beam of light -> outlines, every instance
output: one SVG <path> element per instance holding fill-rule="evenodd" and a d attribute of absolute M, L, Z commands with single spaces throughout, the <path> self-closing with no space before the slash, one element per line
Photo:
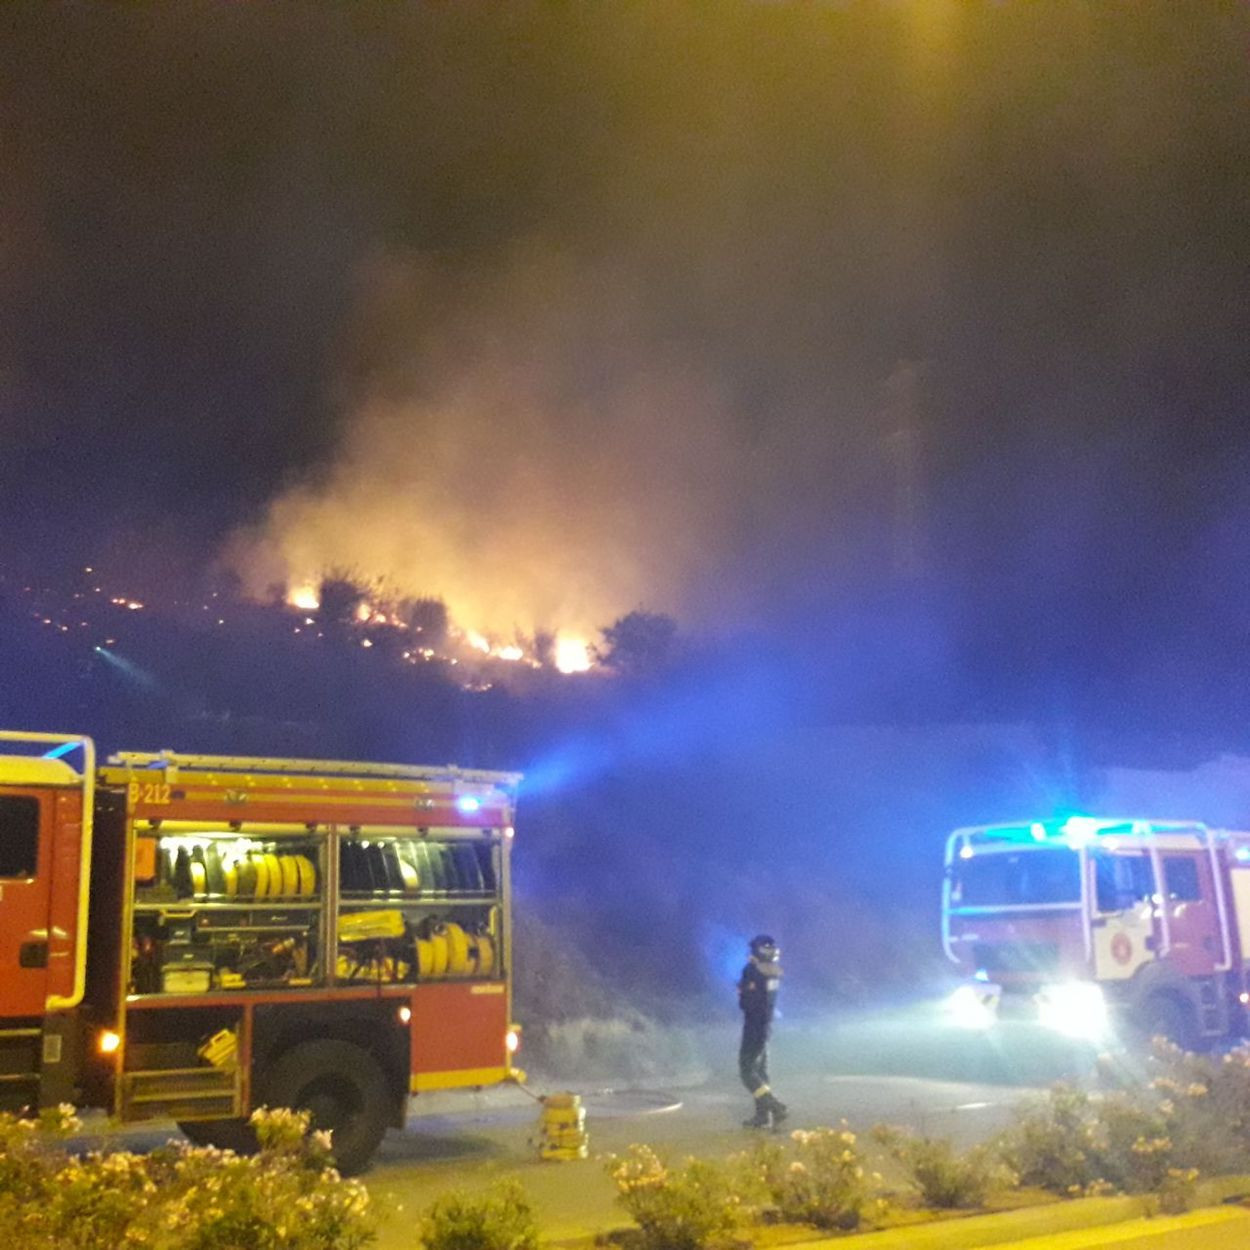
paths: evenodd
<path fill-rule="evenodd" d="M 141 688 L 147 690 L 154 690 L 157 685 L 156 678 L 149 672 L 131 661 L 104 647 L 97 645 L 92 650 L 116 671 Z"/>
<path fill-rule="evenodd" d="M 770 729 L 791 724 L 797 694 L 792 679 L 774 666 L 762 662 L 751 670 L 714 681 L 695 674 L 685 686 L 666 688 L 628 707 L 615 722 L 590 732 L 573 735 L 524 767 L 526 795 L 551 793 L 586 784 L 603 774 L 661 761 L 669 766 L 711 748 L 739 744 L 743 725 L 752 725 L 754 733 L 767 734 Z"/>

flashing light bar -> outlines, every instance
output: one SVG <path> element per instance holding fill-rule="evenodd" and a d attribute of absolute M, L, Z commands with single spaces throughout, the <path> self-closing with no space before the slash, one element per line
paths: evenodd
<path fill-rule="evenodd" d="M 1209 832 L 1208 827 L 1200 821 L 1165 821 L 1072 815 L 1062 818 L 1028 823 L 976 826 L 956 830 L 953 836 L 968 846 L 980 842 L 1017 842 L 1025 844 L 1042 844 L 1060 842 L 1072 846 L 1113 836 L 1141 836 L 1190 833 L 1201 836 Z"/>

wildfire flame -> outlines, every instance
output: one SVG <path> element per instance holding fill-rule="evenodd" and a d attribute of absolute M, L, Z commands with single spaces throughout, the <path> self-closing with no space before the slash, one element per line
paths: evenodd
<path fill-rule="evenodd" d="M 449 631 L 451 636 L 465 647 L 484 656 L 510 663 L 526 662 L 536 667 L 542 666 L 540 661 L 518 642 L 499 643 L 477 630 L 453 628 Z M 586 672 L 594 666 L 590 642 L 579 636 L 560 634 L 554 638 L 550 663 L 560 672 L 566 674 Z M 358 626 L 377 625 L 403 628 L 400 617 L 369 601 L 361 601 L 354 610 L 353 617 Z M 286 604 L 302 612 L 315 612 L 321 607 L 317 585 L 311 581 L 292 584 L 286 595 Z M 404 651 L 404 658 L 411 660 L 416 654 L 427 660 L 436 658 L 436 652 L 427 646 Z M 304 624 L 314 625 L 315 619 L 310 616 L 304 618 Z M 370 647 L 374 644 L 367 639 L 360 645 Z M 458 662 L 454 656 L 447 655 L 452 664 Z"/>
<path fill-rule="evenodd" d="M 564 674 L 588 671 L 592 665 L 589 645 L 584 639 L 562 636 L 557 638 L 554 650 L 554 660 L 556 668 Z"/>

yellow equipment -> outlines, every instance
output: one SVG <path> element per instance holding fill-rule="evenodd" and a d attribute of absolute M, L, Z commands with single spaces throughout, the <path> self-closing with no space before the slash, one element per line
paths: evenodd
<path fill-rule="evenodd" d="M 541 1158 L 547 1160 L 568 1160 L 586 1158 L 588 1154 L 589 1139 L 585 1126 L 585 1112 L 580 1096 L 567 1092 L 543 1096 L 539 1127 L 538 1151 Z"/>
<path fill-rule="evenodd" d="M 470 965 L 469 938 L 463 927 L 453 922 L 447 922 L 446 931 L 448 952 L 447 975 L 451 977 L 460 977 L 471 975 L 476 969 Z"/>
<path fill-rule="evenodd" d="M 403 913 L 395 909 L 385 909 L 346 914 L 339 916 L 338 937 L 341 942 L 378 940 L 403 937 L 405 932 Z"/>
<path fill-rule="evenodd" d="M 222 1029 L 200 1046 L 197 1053 L 216 1068 L 234 1068 L 237 1057 L 237 1035 L 232 1029 Z"/>

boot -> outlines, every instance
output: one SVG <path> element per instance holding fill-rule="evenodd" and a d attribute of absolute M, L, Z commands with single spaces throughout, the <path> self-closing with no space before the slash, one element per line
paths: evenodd
<path fill-rule="evenodd" d="M 768 1129 L 773 1126 L 773 1115 L 770 1109 L 767 1095 L 762 1095 L 756 1099 L 754 1116 L 750 1119 L 743 1121 L 743 1127 L 750 1128 Z"/>
<path fill-rule="evenodd" d="M 771 1127 L 778 1128 L 786 1119 L 788 1115 L 788 1107 L 770 1093 L 763 1097 L 767 1104 L 767 1112 L 771 1117 Z"/>

